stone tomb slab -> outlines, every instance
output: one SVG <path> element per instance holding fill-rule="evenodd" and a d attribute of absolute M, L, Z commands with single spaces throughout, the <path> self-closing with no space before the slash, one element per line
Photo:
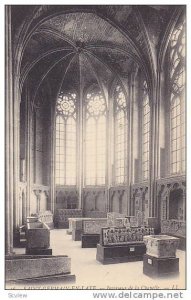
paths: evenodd
<path fill-rule="evenodd" d="M 143 260 L 143 255 L 144 255 L 146 251 L 146 247 L 144 243 L 142 242 L 136 242 L 132 243 L 129 243 L 125 245 L 107 246 L 103 246 L 99 244 L 97 245 L 97 249 L 96 260 L 102 263 L 103 264 L 111 264 L 127 262 L 132 261 L 139 261 Z"/>
<path fill-rule="evenodd" d="M 160 258 L 156 257 L 146 254 L 144 254 L 143 259 L 143 273 L 148 276 L 151 277 L 161 277 L 166 276 L 175 275 L 179 274 L 179 258 L 174 257 L 166 258 Z"/>

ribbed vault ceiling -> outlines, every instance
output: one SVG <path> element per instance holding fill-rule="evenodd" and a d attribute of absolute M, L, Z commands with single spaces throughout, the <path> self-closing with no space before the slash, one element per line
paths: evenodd
<path fill-rule="evenodd" d="M 144 24 L 138 21 L 145 19 L 145 23 L 151 30 L 147 32 L 147 38 L 150 34 L 152 38 L 151 43 L 158 42 L 161 32 L 156 30 L 159 24 L 164 27 L 167 22 L 170 10 L 169 6 L 161 7 L 154 7 L 143 6 L 141 10 L 149 12 L 150 19 L 154 15 L 155 21 L 152 29 L 148 20 L 144 17 L 148 14 L 146 13 L 140 18 L 136 18 L 142 12 L 131 6 L 95 6 L 96 12 L 89 11 L 83 7 L 84 11 L 72 12 L 67 12 L 68 7 L 62 12 L 58 13 L 59 6 L 43 6 L 43 9 L 36 14 L 33 22 L 36 23 L 31 30 L 25 46 L 20 67 L 21 75 L 21 85 L 22 87 L 28 75 L 30 79 L 31 88 L 34 92 L 33 101 L 45 82 L 50 84 L 51 88 L 55 90 L 55 94 L 61 89 L 67 90 L 73 88 L 77 90 L 86 88 L 93 83 L 99 83 L 101 90 L 108 86 L 111 81 L 118 76 L 122 81 L 127 79 L 128 75 L 136 65 L 142 66 L 148 62 L 149 44 L 145 37 L 145 32 L 146 28 L 140 28 Z M 42 18 L 43 14 L 47 15 L 48 10 L 55 9 L 57 12 L 48 17 Z M 63 11 L 63 5 L 59 8 Z M 39 18 L 43 19 L 38 23 Z"/>

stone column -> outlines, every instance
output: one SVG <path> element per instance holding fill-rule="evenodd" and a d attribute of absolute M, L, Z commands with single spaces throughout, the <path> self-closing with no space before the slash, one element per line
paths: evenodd
<path fill-rule="evenodd" d="M 130 75 L 129 92 L 129 101 L 127 101 L 128 113 L 128 117 L 127 115 L 128 121 L 128 130 L 129 134 L 127 138 L 128 143 L 127 146 L 128 160 L 127 183 L 127 187 L 129 187 L 128 194 L 127 213 L 129 216 L 131 209 L 131 185 L 133 184 L 134 180 L 134 139 L 137 138 L 134 134 L 134 117 L 135 117 L 134 113 L 137 99 L 136 98 L 136 89 L 135 91 L 136 86 L 135 85 L 138 71 L 138 67 L 135 65 L 132 70 L 131 77 Z"/>
<path fill-rule="evenodd" d="M 11 35 L 11 6 L 5 6 L 5 43 L 6 51 L 5 56 L 6 54 L 5 61 L 5 95 L 6 99 L 5 108 L 5 127 L 6 131 L 5 138 L 5 223 L 6 221 L 5 228 L 5 254 L 10 255 L 13 251 L 13 203 L 14 191 L 13 168 L 14 152 L 13 129 L 14 124 L 13 117 L 13 107 L 14 103 L 13 94 L 13 89 L 12 66 L 12 58 Z"/>
<path fill-rule="evenodd" d="M 150 132 L 151 132 L 150 138 L 151 136 L 150 151 L 150 185 L 149 183 L 150 189 L 149 217 L 156 217 L 157 215 L 157 194 L 156 181 L 158 176 L 159 162 L 159 139 L 160 129 L 159 131 L 160 125 L 160 105 L 161 85 L 161 69 L 157 70 L 157 78 L 156 83 L 153 89 L 152 98 L 151 100 L 150 98 L 151 116 L 151 128 Z"/>
<path fill-rule="evenodd" d="M 108 141 L 106 144 L 106 162 L 105 169 L 106 167 L 105 174 L 106 174 L 105 179 L 105 193 L 106 201 L 105 208 L 106 212 L 109 212 L 109 198 L 110 182 L 111 178 L 110 177 L 111 171 L 110 166 L 111 168 L 111 162 L 110 164 L 111 159 L 111 155 L 110 151 L 112 151 L 111 148 L 111 132 L 112 128 L 110 128 L 111 115 L 112 111 L 109 107 L 110 103 L 108 89 L 106 90 L 105 88 L 105 92 L 104 94 L 106 99 L 105 100 L 107 105 L 107 109 L 106 126 L 106 141 Z"/>
<path fill-rule="evenodd" d="M 108 136 L 108 142 L 107 157 L 108 163 L 107 161 L 108 166 L 107 170 L 108 186 L 107 198 L 106 207 L 106 211 L 109 212 L 110 212 L 112 207 L 111 202 L 112 201 L 111 196 L 110 189 L 114 182 L 113 181 L 114 177 L 113 170 L 114 172 L 113 165 L 114 149 L 113 144 L 114 146 L 114 118 L 113 120 L 114 104 L 113 106 L 114 101 L 112 93 L 113 89 L 109 91 L 108 92 L 108 110 L 107 127 L 109 131 L 107 136 L 106 139 Z"/>
<path fill-rule="evenodd" d="M 32 158 L 32 115 L 31 111 L 30 98 L 28 89 L 27 84 L 25 88 L 26 106 L 26 115 L 27 113 L 26 120 L 26 180 L 27 184 L 26 191 L 26 216 L 30 216 L 30 210 L 31 192 L 31 188 L 33 180 L 32 163 L 33 163 Z"/>
<path fill-rule="evenodd" d="M 77 124 L 79 124 L 79 126 L 77 126 L 77 149 L 76 147 L 77 155 L 77 184 L 79 199 L 78 207 L 79 209 L 83 209 L 83 188 L 84 172 L 83 167 L 84 169 L 84 148 L 85 146 L 83 141 L 84 139 L 84 124 L 83 122 L 84 112 L 83 85 L 83 80 L 81 72 L 81 64 L 80 53 L 79 56 L 79 103 L 76 103 L 76 108 L 79 113 L 76 115 L 78 115 Z"/>
<path fill-rule="evenodd" d="M 22 223 L 22 216 L 20 215 L 19 190 L 19 183 L 20 179 L 19 172 L 20 160 L 19 149 L 20 141 L 19 143 L 20 137 L 19 132 L 21 131 L 19 130 L 20 126 L 19 122 L 20 116 L 20 95 L 19 84 L 18 75 L 14 74 L 14 100 L 13 113 L 14 127 L 13 132 L 14 150 L 14 154 L 13 152 L 14 158 L 14 163 L 13 167 L 14 173 L 14 230 L 17 230 L 18 228 Z M 14 72 L 15 73 L 16 69 Z"/>
<path fill-rule="evenodd" d="M 51 107 L 51 113 L 50 136 L 51 137 L 50 140 L 50 175 L 50 203 L 49 208 L 54 215 L 55 207 L 56 196 L 55 185 L 55 145 L 56 141 L 55 126 L 55 105 L 54 103 Z"/>

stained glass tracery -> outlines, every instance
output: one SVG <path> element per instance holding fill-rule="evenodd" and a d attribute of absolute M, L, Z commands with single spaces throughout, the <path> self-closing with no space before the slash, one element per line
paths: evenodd
<path fill-rule="evenodd" d="M 85 185 L 101 185 L 105 184 L 106 160 L 106 104 L 105 100 L 100 91 L 93 91 L 95 92 L 88 93 L 86 99 L 86 125 L 85 154 L 86 159 L 85 164 Z"/>
<path fill-rule="evenodd" d="M 170 170 L 171 174 L 175 174 L 185 172 L 185 94 L 184 96 L 185 88 L 185 24 L 183 23 L 177 26 L 172 35 L 169 47 L 170 55 L 170 75 L 169 73 L 170 85 L 170 146 Z"/>
<path fill-rule="evenodd" d="M 115 184 L 122 184 L 126 183 L 127 179 L 127 130 L 128 126 L 127 115 L 127 109 L 126 98 L 124 93 L 120 85 L 118 85 L 115 90 L 114 93 L 114 111 L 115 133 L 114 149 L 115 153 Z"/>
<path fill-rule="evenodd" d="M 76 129 L 77 131 L 76 124 L 76 93 L 71 93 L 63 94 L 65 93 L 60 93 L 57 100 L 56 107 L 56 185 L 75 185 L 76 183 Z"/>

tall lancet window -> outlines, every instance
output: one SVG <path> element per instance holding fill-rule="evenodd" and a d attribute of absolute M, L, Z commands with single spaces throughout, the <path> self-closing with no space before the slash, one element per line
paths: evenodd
<path fill-rule="evenodd" d="M 142 179 L 144 180 L 148 180 L 149 176 L 149 157 L 150 137 L 150 111 L 149 98 L 147 85 L 146 81 L 144 81 L 143 86 L 143 92 L 142 111 Z"/>
<path fill-rule="evenodd" d="M 76 116 L 76 93 L 70 93 L 64 94 L 66 93 L 61 92 L 58 97 L 56 105 L 56 185 L 76 185 Z"/>
<path fill-rule="evenodd" d="M 121 87 L 121 86 L 118 85 L 115 90 L 114 93 L 114 131 L 115 129 L 114 136 L 114 144 L 115 162 L 114 167 L 115 165 L 115 184 L 125 184 L 127 181 L 127 131 L 128 127 L 127 114 L 127 103 L 125 95 Z"/>
<path fill-rule="evenodd" d="M 106 103 L 101 91 L 97 90 L 93 91 L 88 93 L 86 97 L 86 118 L 85 131 L 86 129 L 85 136 L 85 185 L 105 185 L 106 161 Z"/>
<path fill-rule="evenodd" d="M 169 45 L 170 51 L 170 170 L 171 174 L 184 173 L 185 171 L 185 25 L 181 23 L 174 31 Z"/>

